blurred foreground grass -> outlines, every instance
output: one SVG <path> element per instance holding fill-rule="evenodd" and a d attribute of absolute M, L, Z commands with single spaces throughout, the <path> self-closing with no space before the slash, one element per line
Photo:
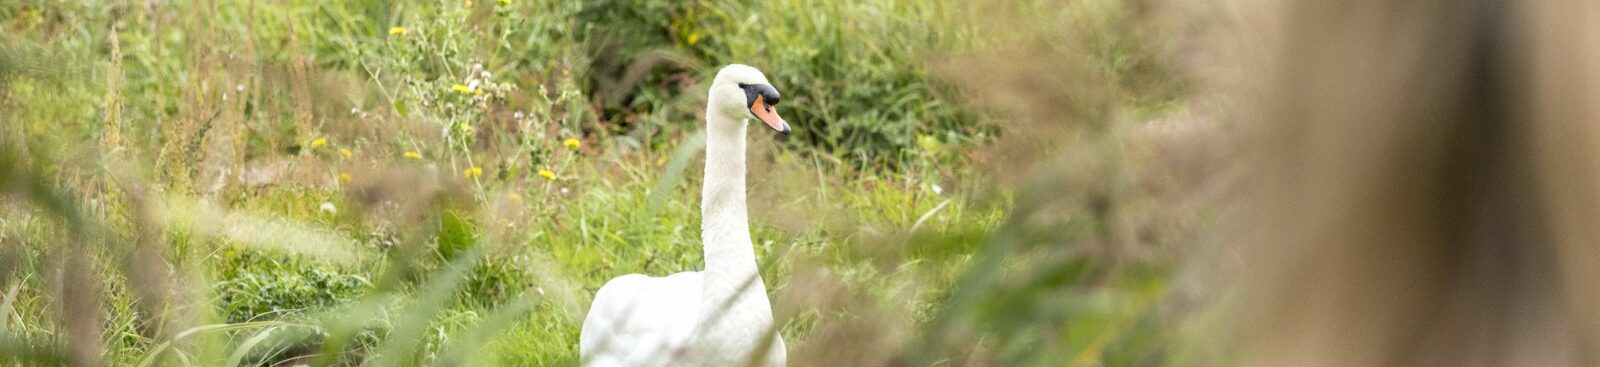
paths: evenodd
<path fill-rule="evenodd" d="M 700 268 L 697 152 L 705 81 L 722 63 L 748 63 L 764 69 L 783 94 L 797 137 L 783 142 L 752 130 L 750 184 L 754 238 L 793 365 L 1147 365 L 1217 361 L 1188 340 L 1204 290 L 1172 285 L 1193 230 L 1206 216 L 1181 199 L 1195 184 L 1163 167 L 1167 139 L 1192 127 L 1184 81 L 1170 61 L 1174 42 L 1146 5 L 1105 0 L 1006 3 L 996 8 L 951 1 L 510 1 L 432 3 L 227 1 L 20 3 L 0 4 L 0 127 L 5 149 L 0 159 L 0 351 L 7 363 L 91 365 L 574 365 L 579 324 L 594 290 L 613 276 L 638 272 L 658 275 Z"/>

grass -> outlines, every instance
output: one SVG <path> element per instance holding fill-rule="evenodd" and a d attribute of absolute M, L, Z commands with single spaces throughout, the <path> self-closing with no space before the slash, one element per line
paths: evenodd
<path fill-rule="evenodd" d="M 1121 236 L 1125 226 L 1181 239 L 1185 229 L 1168 221 L 1128 222 L 1160 202 L 1133 188 L 1143 182 L 1116 137 L 1139 125 L 1125 116 L 1159 115 L 1182 102 L 1138 32 L 1126 29 L 1131 6 L 1115 1 L 1082 1 L 1059 19 L 1091 33 L 1067 43 L 1101 51 L 1081 59 L 1100 86 L 1042 89 L 1072 103 L 1072 118 L 1094 118 L 1095 129 L 1016 130 L 1026 138 L 1068 137 L 1101 166 L 1056 166 L 1055 149 L 1014 160 L 1043 163 L 1044 169 L 1004 171 L 987 163 L 1000 132 L 985 119 L 1026 118 L 983 105 L 988 88 L 927 60 L 992 53 L 965 3 L 916 1 L 812 2 L 482 0 L 438 3 L 215 3 L 191 0 L 137 7 L 113 2 L 0 4 L 0 118 L 18 122 L 1 126 L 0 195 L 0 363 L 95 365 L 575 365 L 579 325 L 595 289 L 614 276 L 631 273 L 658 275 L 699 269 L 699 115 L 708 78 L 721 63 L 744 62 L 764 67 L 785 95 L 785 114 L 799 131 L 788 141 L 754 130 L 749 138 L 752 235 L 792 365 L 1062 365 L 1168 363 L 1187 321 L 1164 309 L 1174 268 L 1171 258 L 1120 253 L 1145 241 Z"/>

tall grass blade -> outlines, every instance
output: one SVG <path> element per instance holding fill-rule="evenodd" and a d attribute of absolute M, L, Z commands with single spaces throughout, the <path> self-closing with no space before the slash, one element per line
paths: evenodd
<path fill-rule="evenodd" d="M 443 357 L 433 362 L 433 366 L 464 366 L 483 365 L 482 361 L 477 360 L 477 350 L 482 348 L 497 334 L 511 327 L 528 312 L 532 310 L 544 300 L 544 295 L 536 292 L 526 292 L 513 302 L 502 307 L 480 322 L 468 331 L 466 336 L 455 341 L 444 349 Z"/>
<path fill-rule="evenodd" d="M 469 249 L 467 253 L 453 260 L 444 268 L 436 272 L 433 278 L 416 295 L 417 303 L 399 317 L 399 322 L 389 334 L 387 339 L 377 347 L 377 356 L 365 365 L 377 367 L 405 365 L 416 362 L 407 360 L 416 354 L 416 345 L 419 344 L 434 317 L 449 300 L 456 295 L 457 286 L 464 281 L 484 254 L 484 246 L 480 244 Z"/>
<path fill-rule="evenodd" d="M 176 343 L 194 336 L 210 333 L 237 331 L 258 328 L 294 327 L 312 329 L 320 329 L 315 325 L 276 321 L 253 321 L 249 322 L 226 324 L 212 324 L 197 326 L 178 333 L 171 339 L 155 346 L 150 352 L 137 366 L 142 367 L 147 367 L 156 365 L 162 355 Z"/>
<path fill-rule="evenodd" d="M 256 345 L 268 339 L 277 328 L 267 328 L 241 343 L 230 355 L 227 361 L 222 365 L 232 367 L 239 366 L 243 360 Z"/>
<path fill-rule="evenodd" d="M 694 156 L 703 150 L 705 146 L 706 134 L 703 129 L 697 131 L 686 140 L 672 153 L 670 161 L 658 179 L 654 188 L 651 193 L 646 217 L 653 217 L 656 211 L 667 197 L 672 195 L 672 190 L 683 177 L 684 173 Z"/>

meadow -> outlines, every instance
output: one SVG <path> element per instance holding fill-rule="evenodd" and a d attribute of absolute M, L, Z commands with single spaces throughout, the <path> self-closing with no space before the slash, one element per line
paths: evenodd
<path fill-rule="evenodd" d="M 1185 258 L 1214 255 L 1195 233 L 1212 218 L 1202 205 L 1214 190 L 1206 152 L 1197 148 L 1220 101 L 1197 102 L 1192 53 L 1188 11 L 1115 0 L 981 2 L 885 0 L 845 1 L 468 0 L 439 2 L 186 0 L 158 1 L 9 1 L 0 5 L 0 330 L 0 364 L 96 366 L 373 365 L 577 365 L 578 329 L 595 290 L 614 276 L 631 273 L 663 274 L 701 269 L 699 196 L 706 87 L 719 66 L 741 62 L 762 68 L 784 94 L 783 113 L 796 132 L 785 138 L 751 129 L 750 212 L 758 259 L 794 366 L 833 365 L 1188 365 L 1224 362 L 1207 333 L 1218 271 L 1185 265 Z"/>

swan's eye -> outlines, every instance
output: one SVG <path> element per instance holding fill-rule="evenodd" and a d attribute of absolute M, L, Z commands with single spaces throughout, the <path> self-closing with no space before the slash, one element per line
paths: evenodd
<path fill-rule="evenodd" d="M 780 97 L 776 90 L 769 87 L 765 92 L 770 92 L 768 93 L 764 93 L 763 96 L 767 103 L 774 106 L 780 104 Z"/>

